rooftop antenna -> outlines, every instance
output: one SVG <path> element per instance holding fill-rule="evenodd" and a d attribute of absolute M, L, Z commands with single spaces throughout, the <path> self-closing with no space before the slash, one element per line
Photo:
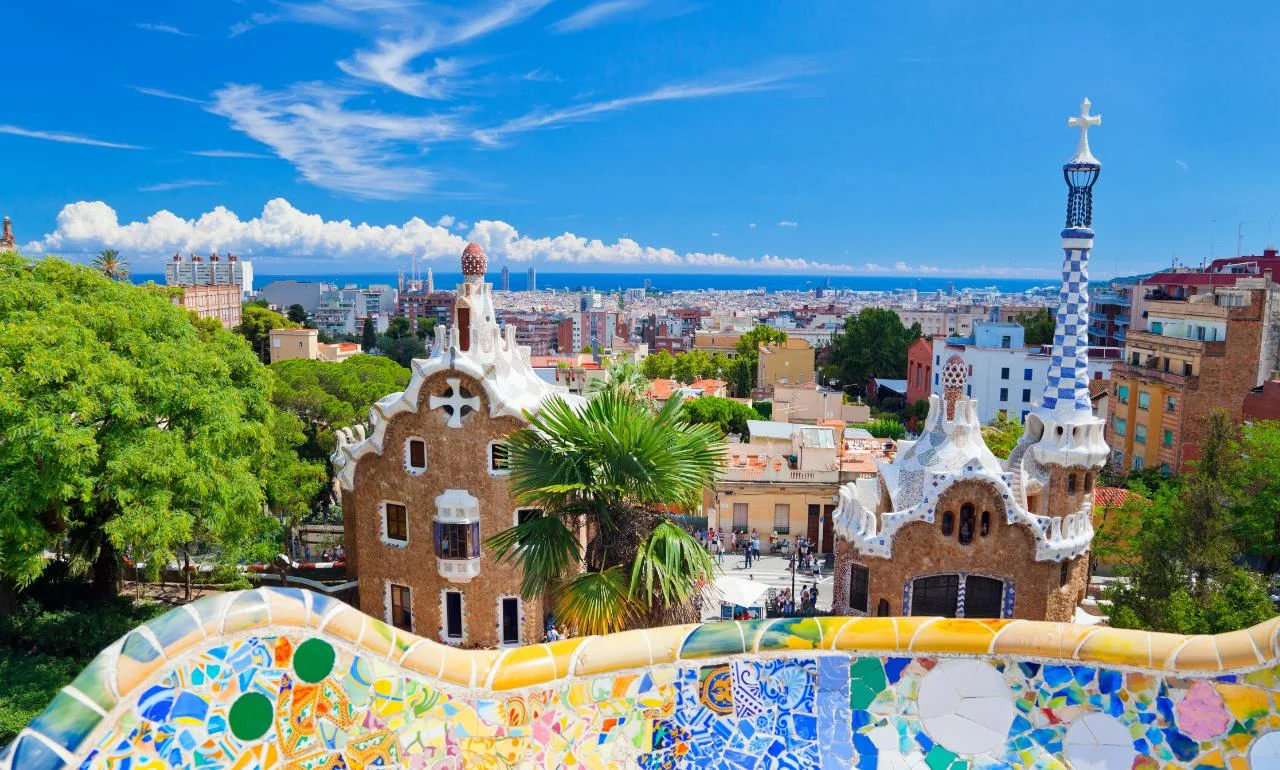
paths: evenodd
<path fill-rule="evenodd" d="M 1237 247 L 1237 257 L 1243 256 L 1242 244 L 1243 240 L 1243 228 L 1244 220 L 1238 220 Z"/>

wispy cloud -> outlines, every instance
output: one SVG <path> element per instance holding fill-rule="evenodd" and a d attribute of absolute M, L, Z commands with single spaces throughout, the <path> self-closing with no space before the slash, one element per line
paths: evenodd
<path fill-rule="evenodd" d="M 348 75 L 417 97 L 439 99 L 448 97 L 456 86 L 456 81 L 472 63 L 460 57 L 436 57 L 431 66 L 424 69 L 411 66 L 416 60 L 432 52 L 442 51 L 523 21 L 544 7 L 551 0 L 504 0 L 477 14 L 446 21 L 430 18 L 416 19 L 408 25 L 419 28 L 414 32 L 393 38 L 379 38 L 373 50 L 357 50 L 349 59 L 338 61 L 338 66 Z"/>
<path fill-rule="evenodd" d="M 452 115 L 405 115 L 350 109 L 345 104 L 359 92 L 316 83 L 296 85 L 279 91 L 266 90 L 257 85 L 231 84 L 215 92 L 208 110 L 229 120 L 231 127 L 272 149 L 277 156 L 292 163 L 306 181 L 324 188 L 370 199 L 396 199 L 427 190 L 435 176 L 421 165 L 420 154 L 431 145 L 463 134 Z"/>
<path fill-rule="evenodd" d="M 614 20 L 618 17 L 643 7 L 649 4 L 649 0 L 599 0 L 565 18 L 550 25 L 550 29 L 560 33 L 576 32 L 591 28 Z"/>
<path fill-rule="evenodd" d="M 77 144 L 117 149 L 139 150 L 147 148 L 141 146 L 100 140 L 74 134 L 25 129 L 17 126 L 9 125 L 0 125 L 0 134 L 6 134 L 63 143 Z"/>
<path fill-rule="evenodd" d="M 162 192 L 188 188 L 214 186 L 220 184 L 219 182 L 210 180 L 194 179 L 189 180 L 180 180 L 169 182 L 159 183 L 139 188 L 139 192 Z"/>
<path fill-rule="evenodd" d="M 193 35 L 178 28 L 167 24 L 153 23 L 136 23 L 135 27 L 144 30 L 164 33 L 187 37 L 192 37 Z"/>
<path fill-rule="evenodd" d="M 1189 165 L 1184 161 L 1179 159 L 1175 159 L 1174 164 L 1179 168 L 1184 171 L 1189 170 Z"/>
<path fill-rule="evenodd" d="M 581 104 L 556 110 L 536 112 L 510 120 L 496 127 L 478 130 L 474 134 L 476 140 L 488 145 L 500 144 L 503 136 L 564 124 L 576 123 L 593 119 L 600 115 L 651 103 L 697 99 L 735 94 L 779 89 L 795 78 L 810 71 L 805 63 L 788 60 L 774 63 L 770 68 L 753 73 L 735 77 L 723 76 L 718 78 L 665 85 L 651 91 L 637 95 Z"/>
<path fill-rule="evenodd" d="M 757 224 L 753 222 L 748 224 L 749 229 L 756 229 L 757 225 Z"/>
<path fill-rule="evenodd" d="M 208 103 L 200 99 L 173 93 L 165 90 L 147 87 L 133 86 L 134 90 L 145 95 L 200 105 L 205 105 Z"/>
<path fill-rule="evenodd" d="M 777 223 L 778 227 L 793 228 L 798 227 L 798 222 L 791 220 L 782 220 Z"/>
<path fill-rule="evenodd" d="M 190 151 L 186 154 L 197 156 L 216 158 L 262 159 L 270 159 L 272 156 L 264 154 L 251 152 L 214 149 L 212 150 L 204 150 Z"/>

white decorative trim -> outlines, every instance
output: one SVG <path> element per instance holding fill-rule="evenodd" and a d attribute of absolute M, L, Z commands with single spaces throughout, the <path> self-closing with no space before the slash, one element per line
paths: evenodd
<path fill-rule="evenodd" d="M 452 646 L 458 647 L 466 644 L 468 637 L 466 618 L 467 614 L 466 610 L 467 598 L 465 591 L 449 588 L 442 588 L 439 592 L 440 613 L 439 617 L 438 636 L 442 643 Z M 457 593 L 460 597 L 460 615 L 462 636 L 458 637 L 448 637 L 447 632 L 447 608 L 446 597 L 447 593 Z"/>
<path fill-rule="evenodd" d="M 407 580 L 399 580 L 385 579 L 384 584 L 384 622 L 398 629 L 393 621 L 392 613 L 391 589 L 393 585 L 407 589 L 409 593 L 410 632 L 416 632 L 416 613 L 414 608 L 415 600 L 414 591 Z"/>
<path fill-rule="evenodd" d="M 411 476 L 420 476 L 425 474 L 430 464 L 430 460 L 427 450 L 428 446 L 426 441 L 421 436 L 411 435 L 405 439 L 403 450 L 403 465 L 405 472 Z M 413 441 L 420 441 L 423 445 L 423 452 L 424 466 L 421 468 L 417 468 L 411 465 L 411 459 L 410 446 Z"/>
<path fill-rule="evenodd" d="M 396 500 L 383 500 L 378 503 L 379 527 L 379 539 L 385 545 L 396 548 L 407 548 L 409 537 L 409 508 L 403 502 Z M 391 539 L 388 534 L 389 526 L 388 527 L 387 508 L 388 504 L 400 505 L 405 508 L 406 513 L 405 540 Z"/>
<path fill-rule="evenodd" d="M 490 476 L 498 477 L 510 475 L 509 461 L 509 446 L 508 449 L 508 467 L 505 469 L 494 469 L 494 450 L 495 446 L 500 445 L 507 446 L 505 441 L 497 440 L 493 440 L 487 445 L 486 454 L 486 469 Z"/>
<path fill-rule="evenodd" d="M 517 594 L 502 594 L 497 597 L 495 609 L 496 613 L 495 632 L 495 637 L 498 649 L 514 648 L 524 644 L 528 641 L 524 639 L 524 630 L 526 618 L 524 600 Z M 503 643 L 503 610 L 503 602 L 508 599 L 513 599 L 517 600 L 518 616 L 517 641 L 513 643 Z"/>

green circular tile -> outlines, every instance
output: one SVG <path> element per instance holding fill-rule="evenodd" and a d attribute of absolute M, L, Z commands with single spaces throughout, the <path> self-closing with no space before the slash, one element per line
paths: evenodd
<path fill-rule="evenodd" d="M 230 728 L 234 736 L 241 740 L 247 741 L 259 739 L 270 729 L 273 719 L 273 710 L 271 701 L 264 694 L 251 692 L 243 694 L 235 700 L 231 707 L 228 719 Z"/>
<path fill-rule="evenodd" d="M 305 682 L 316 683 L 321 681 L 330 674 L 334 667 L 336 654 L 334 648 L 328 643 L 320 639 L 309 639 L 298 646 L 294 654 L 293 665 L 298 678 Z"/>

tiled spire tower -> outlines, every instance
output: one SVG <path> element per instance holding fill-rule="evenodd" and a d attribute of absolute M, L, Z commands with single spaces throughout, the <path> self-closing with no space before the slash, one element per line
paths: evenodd
<path fill-rule="evenodd" d="M 1042 463 L 1076 467 L 1099 467 L 1105 460 L 1108 452 L 1103 436 L 1103 424 L 1092 413 L 1088 379 L 1088 261 L 1093 246 L 1092 213 L 1092 193 L 1102 166 L 1089 149 L 1088 129 L 1101 124 L 1101 117 L 1089 114 L 1090 102 L 1085 98 L 1079 115 L 1068 118 L 1068 125 L 1080 129 L 1080 135 L 1076 153 L 1062 168 L 1069 189 L 1065 230 L 1061 233 L 1064 258 L 1053 348 L 1045 386 L 1040 403 L 1028 417 L 1024 442 L 1032 442 L 1035 456 Z"/>

